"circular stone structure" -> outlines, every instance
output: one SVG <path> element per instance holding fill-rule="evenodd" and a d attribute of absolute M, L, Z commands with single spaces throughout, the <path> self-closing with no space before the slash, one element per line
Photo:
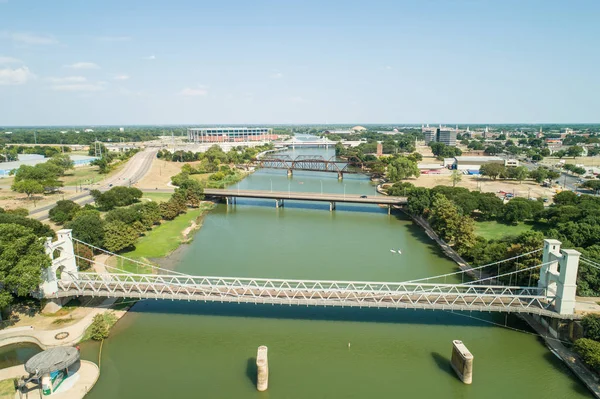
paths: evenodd
<path fill-rule="evenodd" d="M 54 338 L 57 340 L 61 340 L 66 339 L 69 335 L 69 333 L 67 332 L 60 332 L 56 334 Z"/>
<path fill-rule="evenodd" d="M 58 347 L 56 348 L 49 349 L 35 355 L 26 362 L 25 369 L 28 373 L 39 376 L 57 371 L 66 369 L 75 363 L 80 359 L 79 351 L 73 347 Z"/>

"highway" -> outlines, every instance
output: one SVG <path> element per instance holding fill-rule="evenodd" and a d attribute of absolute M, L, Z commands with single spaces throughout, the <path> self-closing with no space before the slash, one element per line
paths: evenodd
<path fill-rule="evenodd" d="M 134 155 L 120 172 L 100 182 L 96 189 L 102 191 L 106 191 L 112 186 L 125 186 L 136 183 L 149 171 L 153 160 L 156 156 L 157 150 L 153 149 L 148 149 Z M 30 212 L 30 217 L 41 221 L 48 219 L 48 211 L 56 205 L 51 204 L 36 209 Z M 68 199 L 83 205 L 93 202 L 93 198 L 89 195 L 89 190 Z"/>

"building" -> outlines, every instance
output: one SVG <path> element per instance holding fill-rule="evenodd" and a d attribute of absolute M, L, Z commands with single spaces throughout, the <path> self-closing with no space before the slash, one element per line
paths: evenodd
<path fill-rule="evenodd" d="M 354 134 L 357 132 L 350 130 L 327 130 L 323 131 L 323 134 L 330 135 L 330 134 L 339 135 L 345 135 Z"/>
<path fill-rule="evenodd" d="M 422 132 L 424 135 L 425 143 L 428 144 L 431 142 L 436 142 L 437 140 L 437 129 L 438 128 L 426 126 L 428 127 L 422 127 Z"/>
<path fill-rule="evenodd" d="M 226 127 L 222 128 L 188 128 L 187 131 L 189 141 L 195 143 L 210 143 L 233 142 L 241 142 L 264 141 L 276 140 L 278 136 L 273 134 L 273 130 L 270 128 L 258 128 L 236 127 Z"/>
<path fill-rule="evenodd" d="M 367 131 L 367 128 L 366 128 L 362 126 L 355 126 L 350 129 L 350 130 L 356 133 L 358 133 L 362 132 Z"/>
<path fill-rule="evenodd" d="M 426 126 L 428 127 L 422 127 L 422 131 L 425 139 L 425 143 L 428 144 L 431 142 L 439 142 L 445 144 L 449 146 L 456 146 L 457 129 L 454 129 L 440 126 L 439 128 L 432 127 Z"/>
<path fill-rule="evenodd" d="M 442 129 L 438 129 L 437 137 L 437 141 L 441 143 L 445 144 L 448 146 L 456 146 L 456 142 L 457 132 L 455 129 L 447 128 L 440 128 Z"/>
<path fill-rule="evenodd" d="M 503 158 L 495 156 L 458 156 L 454 158 L 455 162 L 452 166 L 453 169 L 462 170 L 478 170 L 484 164 L 491 163 L 495 163 L 503 165 L 507 167 L 515 167 L 519 166 L 518 160 L 514 159 L 508 159 L 506 160 Z"/>

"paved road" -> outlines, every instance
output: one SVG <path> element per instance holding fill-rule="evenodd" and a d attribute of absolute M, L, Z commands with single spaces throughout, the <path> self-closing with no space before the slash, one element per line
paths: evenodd
<path fill-rule="evenodd" d="M 148 149 L 134 155 L 120 172 L 100 182 L 95 188 L 101 191 L 105 191 L 114 186 L 126 186 L 138 182 L 149 170 L 156 155 L 157 150 L 153 149 Z M 44 220 L 48 219 L 48 211 L 56 205 L 54 203 L 46 206 L 38 208 L 30 212 L 30 217 L 39 220 Z M 69 198 L 69 199 L 83 205 L 94 202 L 88 191 Z"/>

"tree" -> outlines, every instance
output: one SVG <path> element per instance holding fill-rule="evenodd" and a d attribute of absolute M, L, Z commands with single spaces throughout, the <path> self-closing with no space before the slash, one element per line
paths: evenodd
<path fill-rule="evenodd" d="M 58 224 L 62 224 L 71 220 L 72 220 L 75 215 L 81 208 L 78 204 L 73 201 L 69 200 L 59 200 L 56 204 L 49 212 L 49 216 L 50 220 Z"/>
<path fill-rule="evenodd" d="M 453 186 L 454 188 L 458 182 L 459 183 L 462 179 L 462 176 L 460 172 L 458 170 L 454 170 L 451 175 L 451 179 Z"/>
<path fill-rule="evenodd" d="M 107 211 L 120 206 L 128 206 L 138 201 L 142 197 L 143 193 L 142 191 L 136 188 L 129 187 L 117 186 L 103 193 L 98 190 L 92 190 L 90 193 L 94 199 L 96 204 L 100 210 Z"/>
<path fill-rule="evenodd" d="M 481 217 L 486 220 L 490 220 L 500 215 L 503 209 L 503 201 L 499 198 L 493 193 L 480 193 L 479 198 L 478 206 L 477 208 Z"/>
<path fill-rule="evenodd" d="M 519 181 L 522 184 L 522 180 L 526 179 L 528 177 L 529 173 L 527 168 L 523 166 L 518 166 L 520 167 L 508 168 L 507 173 L 509 178 L 512 178 Z"/>
<path fill-rule="evenodd" d="M 65 170 L 73 169 L 74 167 L 74 163 L 71 159 L 69 155 L 65 154 L 59 154 L 55 155 L 48 161 L 47 162 L 55 165 L 59 167 L 64 171 Z"/>
<path fill-rule="evenodd" d="M 557 158 L 561 159 L 566 155 L 566 151 L 564 150 L 559 150 L 554 153 L 554 156 L 559 157 Z"/>
<path fill-rule="evenodd" d="M 504 207 L 502 217 L 503 221 L 510 223 L 516 224 L 521 221 L 523 221 L 532 218 L 532 212 L 531 201 L 527 199 L 523 198 L 514 198 L 507 203 Z"/>
<path fill-rule="evenodd" d="M 104 314 L 98 314 L 94 316 L 93 321 L 89 328 L 90 338 L 97 341 L 101 341 L 109 336 L 109 326 L 105 319 Z"/>
<path fill-rule="evenodd" d="M 574 193 L 570 191 L 560 191 L 562 192 L 556 194 L 553 199 L 554 203 L 557 205 L 576 205 L 580 201 L 579 200 L 578 196 Z"/>
<path fill-rule="evenodd" d="M 591 339 L 586 338 L 582 338 L 575 341 L 574 348 L 576 352 L 580 355 L 585 363 L 596 371 L 600 371 L 600 342 L 595 341 Z"/>
<path fill-rule="evenodd" d="M 504 165 L 495 163 L 487 163 L 482 165 L 481 164 L 480 171 L 481 175 L 490 177 L 491 180 L 495 180 L 498 176 L 503 175 L 506 171 L 506 169 Z"/>
<path fill-rule="evenodd" d="M 104 225 L 104 248 L 111 252 L 117 252 L 123 249 L 128 248 L 133 246 L 139 237 L 139 233 L 138 230 L 122 221 L 115 221 L 109 222 Z"/>
<path fill-rule="evenodd" d="M 452 243 L 456 238 L 460 223 L 462 222 L 462 219 L 458 209 L 451 201 L 441 194 L 434 194 L 430 217 L 430 223 L 433 229 L 445 240 Z"/>
<path fill-rule="evenodd" d="M 3 288 L 0 292 L 0 308 L 7 306 L 12 300 L 12 294 L 19 296 L 25 296 L 38 289 L 42 281 L 42 270 L 50 266 L 51 262 L 49 257 L 45 254 L 43 243 L 31 229 L 15 224 L 0 224 L 0 284 Z"/>
<path fill-rule="evenodd" d="M 76 256 L 76 263 L 79 271 L 84 271 L 92 267 L 92 261 L 94 254 L 92 248 L 86 245 L 78 243 L 75 243 L 74 250 Z"/>
<path fill-rule="evenodd" d="M 568 148 L 566 154 L 567 155 L 570 157 L 580 157 L 584 150 L 583 147 L 574 145 Z"/>
<path fill-rule="evenodd" d="M 388 168 L 389 171 L 391 168 L 395 168 L 395 173 L 393 173 L 393 180 L 390 178 L 391 181 L 395 181 L 402 180 L 408 178 L 412 176 L 418 177 L 420 174 L 420 172 L 416 162 L 412 161 L 405 157 L 398 157 L 393 160 Z"/>
<path fill-rule="evenodd" d="M 19 181 L 15 181 L 10 188 L 14 191 L 21 193 L 25 193 L 30 200 L 33 194 L 39 194 L 44 192 L 44 186 L 38 182 L 34 180 L 23 180 Z"/>
<path fill-rule="evenodd" d="M 0 224 L 17 224 L 30 229 L 39 237 L 54 237 L 55 235 L 54 231 L 48 225 L 44 224 L 37 220 L 22 216 L 22 215 L 8 211 L 6 212 L 0 212 Z"/>
<path fill-rule="evenodd" d="M 80 211 L 72 220 L 66 224 L 66 228 L 72 229 L 73 237 L 77 238 L 77 239 L 97 247 L 102 247 L 104 239 L 104 226 L 105 222 L 100 218 L 100 213 L 97 211 L 88 211 Z"/>
<path fill-rule="evenodd" d="M 600 180 L 588 180 L 582 185 L 585 187 L 590 189 L 594 191 L 595 194 L 598 194 L 600 190 Z"/>
<path fill-rule="evenodd" d="M 591 313 L 587 313 L 583 318 L 581 322 L 585 332 L 585 337 L 592 339 L 596 341 L 600 341 L 600 315 L 595 314 Z"/>
<path fill-rule="evenodd" d="M 538 167 L 538 168 L 529 172 L 530 177 L 534 179 L 537 183 L 541 183 L 548 178 L 548 169 L 542 167 Z"/>
<path fill-rule="evenodd" d="M 408 200 L 407 209 L 410 214 L 419 216 L 424 214 L 431 206 L 431 201 L 430 190 L 426 188 L 420 187 L 416 187 L 408 192 Z"/>

